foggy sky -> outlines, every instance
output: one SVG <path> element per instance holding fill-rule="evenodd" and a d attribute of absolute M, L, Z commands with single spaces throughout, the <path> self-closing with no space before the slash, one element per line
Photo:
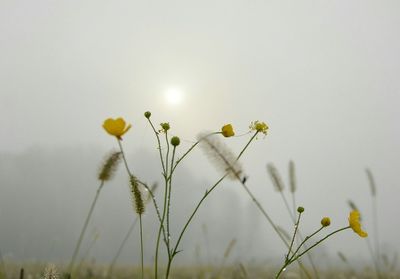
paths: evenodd
<path fill-rule="evenodd" d="M 2 183 L 0 187 L 0 228 L 30 230 L 21 222 L 23 208 L 13 208 L 20 198 L 33 214 L 37 203 L 45 203 L 57 196 L 60 213 L 70 216 L 68 220 L 60 220 L 59 225 L 79 230 L 82 216 L 70 214 L 71 207 L 84 210 L 94 188 L 86 188 L 84 197 L 65 180 L 54 188 L 58 191 L 37 193 L 37 200 L 23 194 L 42 183 L 40 173 L 46 176 L 46 167 L 54 169 L 49 185 L 65 174 L 66 169 L 74 167 L 83 185 L 95 178 L 94 171 L 104 153 L 115 146 L 115 140 L 105 134 L 101 127 L 104 118 L 122 116 L 134 125 L 123 141 L 129 153 L 146 152 L 156 157 L 156 141 L 143 116 L 144 111 L 151 110 L 155 123 L 170 121 L 173 134 L 183 138 L 182 150 L 188 148 L 202 130 L 218 130 L 223 124 L 232 123 L 238 135 L 247 132 L 250 122 L 258 119 L 270 125 L 269 135 L 254 142 L 242 160 L 252 188 L 277 219 L 288 226 L 288 218 L 278 194 L 274 192 L 265 170 L 266 162 L 274 162 L 287 180 L 287 163 L 291 158 L 296 162 L 299 184 L 298 201 L 306 207 L 305 228 L 312 230 L 322 216 L 329 216 L 338 227 L 346 224 L 348 211 L 346 200 L 353 199 L 364 213 L 366 226 L 372 236 L 371 200 L 364 168 L 369 167 L 374 174 L 378 189 L 378 205 L 380 221 L 380 238 L 384 246 L 400 247 L 399 224 L 394 222 L 392 208 L 399 203 L 398 172 L 400 132 L 399 128 L 400 48 L 398 1 L 172 1 L 22 1 L 2 0 L 0 6 L 0 147 Z M 202 186 L 219 176 L 199 150 L 188 159 L 186 167 Z M 335 253 L 337 247 L 354 256 L 366 254 L 365 242 L 348 232 L 326 244 L 328 252 Z M 9 233 L 1 241 L 15 244 L 0 247 L 5 254 L 10 253 L 21 259 L 35 253 L 35 248 L 27 255 L 21 250 L 24 245 L 15 234 Z M 166 104 L 162 94 L 171 86 L 180 87 L 185 93 L 183 103 L 175 108 Z M 239 198 L 242 206 L 252 206 L 239 184 L 229 187 L 229 193 Z M 90 154 L 81 169 L 74 162 L 75 158 L 65 158 L 68 149 L 72 149 L 71 154 L 82 154 L 84 149 Z M 243 136 L 226 141 L 237 152 L 249 137 Z M 143 171 L 160 179 L 160 169 L 149 163 L 149 168 Z M 45 252 L 40 257 L 69 258 L 67 253 Z M 65 246 L 74 244 L 74 239 L 54 230 L 59 239 L 67 238 Z M 123 194 L 108 201 L 116 206 L 125 202 Z M 49 165 L 35 164 L 35 157 L 41 154 Z M 28 158 L 24 166 L 13 164 L 19 157 Z M 190 199 L 193 203 L 204 193 L 202 189 Z M 24 167 L 34 174 L 31 179 L 25 176 Z M 68 199 L 63 199 L 63 187 L 68 189 Z M 46 226 L 46 209 L 40 215 Z M 253 244 L 255 255 L 261 256 L 260 250 Z M 57 152 L 66 165 L 57 163 Z M 258 230 L 268 230 L 268 226 L 263 224 Z M 31 241 L 31 235 L 25 234 L 25 241 Z M 132 157 L 132 165 L 141 166 Z M 40 225 L 31 231 L 40 233 Z M 255 218 L 256 210 L 247 218 Z"/>

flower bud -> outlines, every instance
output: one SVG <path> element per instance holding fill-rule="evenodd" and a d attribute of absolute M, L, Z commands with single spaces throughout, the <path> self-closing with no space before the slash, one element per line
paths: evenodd
<path fill-rule="evenodd" d="M 167 132 L 170 128 L 170 124 L 166 122 L 167 123 L 161 123 L 160 126 L 162 127 L 162 131 L 165 132 Z"/>
<path fill-rule="evenodd" d="M 324 217 L 323 219 L 322 217 L 321 224 L 324 228 L 325 227 L 329 226 L 331 222 L 329 217 Z"/>
<path fill-rule="evenodd" d="M 150 111 L 146 111 L 144 114 L 144 115 L 148 120 L 151 116 L 151 112 Z"/>
<path fill-rule="evenodd" d="M 173 138 L 172 136 L 170 143 L 171 141 L 171 144 L 175 147 L 179 145 L 180 143 L 180 138 L 176 136 L 174 136 Z"/>

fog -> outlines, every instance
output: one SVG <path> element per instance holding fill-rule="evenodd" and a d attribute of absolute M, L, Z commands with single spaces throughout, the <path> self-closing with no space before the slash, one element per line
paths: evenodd
<path fill-rule="evenodd" d="M 399 3 L 395 1 L 341 1 L 329 2 L 303 1 L 167 1 L 13 1 L 3 0 L 0 4 L 0 200 L 0 250 L 5 258 L 13 260 L 48 260 L 64 262 L 70 258 L 89 207 L 99 183 L 96 179 L 98 168 L 109 150 L 118 148 L 114 139 L 105 133 L 101 126 L 105 118 L 122 116 L 133 126 L 123 139 L 129 161 L 136 175 L 148 183 L 161 182 L 161 171 L 156 140 L 142 113 L 147 110 L 152 111 L 154 123 L 171 122 L 171 134 L 181 136 L 180 156 L 195 141 L 197 134 L 205 130 L 218 131 L 225 123 L 233 123 L 237 135 L 245 134 L 251 121 L 264 120 L 270 127 L 267 137 L 260 136 L 253 142 L 241 160 L 250 187 L 277 223 L 289 231 L 293 228 L 279 193 L 275 192 L 266 170 L 266 163 L 275 163 L 288 187 L 288 160 L 295 161 L 298 184 L 297 201 L 307 209 L 301 225 L 305 233 L 313 231 L 323 216 L 330 216 L 334 227 L 346 226 L 349 209 L 346 201 L 353 200 L 363 213 L 365 227 L 373 240 L 371 197 L 365 167 L 372 171 L 376 180 L 380 240 L 383 252 L 391 254 L 400 246 L 398 223 L 392 209 L 400 202 L 398 179 L 400 131 L 399 127 L 400 83 L 398 76 L 400 69 Z M 238 182 L 226 180 L 204 203 L 182 243 L 181 263 L 206 263 L 220 260 L 230 239 L 238 239 L 231 259 L 260 262 L 284 257 L 285 249 Z M 89 256 L 101 262 L 109 262 L 135 216 L 130 200 L 127 175 L 121 165 L 114 180 L 106 184 L 102 191 L 82 249 L 87 248 L 96 230 L 100 234 Z M 175 237 L 197 202 L 220 176 L 200 150 L 195 149 L 177 172 L 173 193 L 172 226 Z M 362 262 L 369 262 L 366 242 L 349 231 L 329 240 L 316 254 L 334 257 L 339 250 Z M 156 220 L 154 211 L 149 204 L 145 217 L 146 261 L 152 261 Z M 121 262 L 129 263 L 139 259 L 138 231 L 136 229 L 121 257 Z M 182 104 L 172 105 L 165 101 L 165 91 L 173 86 L 183 91 Z M 224 139 L 235 153 L 239 152 L 251 135 Z M 160 184 L 157 197 L 160 205 L 162 188 Z"/>

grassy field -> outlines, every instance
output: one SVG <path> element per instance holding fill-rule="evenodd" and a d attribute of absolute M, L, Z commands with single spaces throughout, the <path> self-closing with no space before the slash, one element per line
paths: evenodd
<path fill-rule="evenodd" d="M 169 278 L 184 279 L 188 278 L 199 279 L 215 279 L 230 278 L 234 279 L 255 278 L 273 278 L 280 267 L 245 266 L 240 263 L 223 267 L 217 266 L 179 266 L 175 267 Z M 63 269 L 66 266 L 58 266 L 40 263 L 15 264 L 11 263 L 7 265 L 7 275 L 1 274 L 0 278 L 3 279 L 21 278 L 21 265 L 24 269 L 23 278 L 37 279 L 42 278 L 63 278 Z M 108 266 L 85 264 L 75 278 L 85 279 L 96 278 L 114 278 L 116 279 L 141 278 L 141 267 L 134 268 L 127 266 L 116 266 L 112 276 L 107 275 Z M 377 276 L 371 267 L 366 267 L 356 270 L 349 268 L 338 268 L 323 270 L 319 270 L 319 278 L 377 278 Z M 303 272 L 294 268 L 283 274 L 282 278 L 306 278 Z M 392 279 L 396 278 L 400 278 L 400 273 L 393 271 L 394 272 L 381 273 L 380 278 Z M 154 278 L 152 267 L 145 267 L 145 274 L 144 278 Z M 51 276 L 49 270 L 54 270 Z"/>

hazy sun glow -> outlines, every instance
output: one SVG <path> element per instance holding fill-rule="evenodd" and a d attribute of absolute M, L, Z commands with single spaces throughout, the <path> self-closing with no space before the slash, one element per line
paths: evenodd
<path fill-rule="evenodd" d="M 175 88 L 170 88 L 166 90 L 165 94 L 165 98 L 168 104 L 173 105 L 178 105 L 182 102 L 183 96 L 183 92 L 178 88 L 173 87 Z"/>

